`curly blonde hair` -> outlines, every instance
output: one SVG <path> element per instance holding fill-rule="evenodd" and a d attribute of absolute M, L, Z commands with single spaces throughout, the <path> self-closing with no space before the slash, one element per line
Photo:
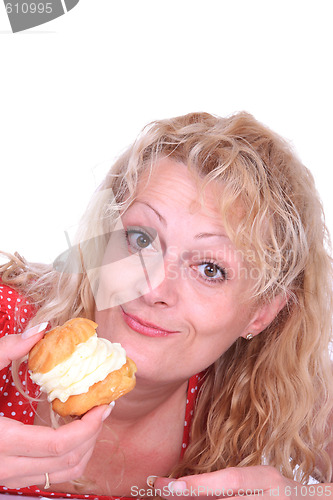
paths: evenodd
<path fill-rule="evenodd" d="M 138 180 L 143 172 L 151 173 L 158 158 L 170 157 L 187 165 L 199 177 L 201 194 L 207 184 L 221 185 L 219 201 L 221 218 L 229 237 L 244 256 L 248 269 L 256 270 L 258 278 L 251 294 L 259 301 L 269 302 L 278 295 L 287 297 L 287 304 L 268 327 L 250 342 L 239 339 L 208 369 L 198 399 L 191 431 L 191 441 L 182 460 L 171 474 L 175 477 L 213 471 L 232 466 L 248 466 L 266 463 L 276 467 L 288 478 L 296 478 L 306 483 L 311 474 L 323 481 L 331 478 L 331 464 L 325 449 L 329 433 L 327 420 L 332 407 L 332 373 L 329 352 L 332 328 L 332 263 L 329 255 L 330 249 L 322 208 L 311 173 L 301 163 L 288 143 L 246 113 L 237 113 L 225 119 L 205 113 L 193 113 L 180 117 L 153 122 L 146 127 L 136 141 L 114 164 L 98 191 L 107 195 L 91 203 L 81 223 L 78 241 L 87 241 L 94 234 L 107 235 L 119 218 L 120 211 L 126 209 L 135 199 Z M 94 317 L 94 299 L 84 264 L 80 273 L 70 273 L 72 263 L 68 261 L 68 272 L 59 273 L 51 267 L 31 266 L 18 256 L 2 267 L 2 280 L 15 286 L 39 305 L 33 324 L 46 320 L 56 325 L 76 316 Z M 107 242 L 103 245 L 99 239 L 95 254 L 102 256 Z M 322 470 L 318 470 L 317 463 L 322 463 Z M 80 259 L 79 251 L 73 258 Z"/>

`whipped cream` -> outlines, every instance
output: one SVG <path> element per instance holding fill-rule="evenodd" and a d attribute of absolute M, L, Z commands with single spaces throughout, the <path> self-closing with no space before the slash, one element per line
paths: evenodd
<path fill-rule="evenodd" d="M 112 343 L 106 339 L 100 338 L 95 334 L 86 341 L 77 345 L 75 350 L 69 358 L 62 362 L 46 373 L 31 373 L 31 379 L 41 387 L 41 391 L 48 394 L 48 401 L 51 402 L 57 397 L 63 404 L 70 396 L 88 392 L 89 388 L 94 384 L 103 380 L 111 372 L 120 369 L 126 362 L 126 353 L 123 347 L 118 343 Z"/>

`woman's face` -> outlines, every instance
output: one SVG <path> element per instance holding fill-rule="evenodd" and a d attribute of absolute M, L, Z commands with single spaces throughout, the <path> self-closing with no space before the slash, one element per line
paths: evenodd
<path fill-rule="evenodd" d="M 159 285 L 128 301 L 110 308 L 96 311 L 95 319 L 99 326 L 98 331 L 100 336 L 122 344 L 138 366 L 138 376 L 164 381 L 171 380 L 183 380 L 209 366 L 241 336 L 248 335 L 254 313 L 253 304 L 241 300 L 250 284 L 241 254 L 235 249 L 225 233 L 214 197 L 213 186 L 208 186 L 205 192 L 205 204 L 202 208 L 198 202 L 198 193 L 194 180 L 184 165 L 170 159 L 159 160 L 147 187 L 141 178 L 138 187 L 137 198 L 122 215 L 122 223 L 126 231 L 129 252 L 138 258 L 138 249 L 147 260 L 156 253 L 162 255 L 165 275 Z M 126 267 L 123 262 L 118 264 L 119 276 L 123 276 L 126 285 Z M 150 241 L 155 236 L 154 229 L 158 236 L 158 243 Z"/>

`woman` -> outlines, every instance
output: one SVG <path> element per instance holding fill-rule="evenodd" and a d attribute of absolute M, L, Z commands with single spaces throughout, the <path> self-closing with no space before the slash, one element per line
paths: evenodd
<path fill-rule="evenodd" d="M 149 496 L 146 477 L 159 495 L 223 496 L 266 495 L 298 496 L 301 482 L 307 483 L 311 474 L 322 482 L 331 480 L 330 460 L 325 448 L 329 435 L 328 416 L 332 406 L 332 377 L 328 349 L 331 333 L 332 302 L 331 298 L 332 266 L 325 247 L 327 240 L 321 206 L 309 171 L 298 160 L 284 141 L 244 112 L 226 119 L 196 113 L 151 124 L 113 166 L 81 223 L 77 245 L 57 261 L 54 269 L 26 264 L 18 255 L 2 268 L 2 302 L 16 294 L 18 309 L 22 321 L 15 331 L 11 312 L 4 307 L 3 333 L 13 333 L 2 339 L 1 353 L 7 387 L 4 407 L 13 401 L 15 389 L 7 390 L 10 383 L 9 361 L 26 354 L 41 337 L 48 321 L 52 327 L 72 317 L 83 316 L 96 320 L 100 336 L 122 344 L 138 368 L 136 389 L 118 401 L 113 410 L 104 407 L 92 409 L 81 419 L 54 429 L 49 428 L 48 403 L 39 400 L 36 415 L 31 411 L 20 418 L 5 408 L 0 424 L 5 438 L 0 469 L 0 483 L 7 488 L 21 488 L 20 493 L 39 494 L 54 496 Z M 302 490 L 302 495 L 328 495 L 330 486 L 327 490 Z M 18 335 L 30 318 L 29 329 Z M 33 386 L 29 385 L 30 394 L 35 394 Z"/>

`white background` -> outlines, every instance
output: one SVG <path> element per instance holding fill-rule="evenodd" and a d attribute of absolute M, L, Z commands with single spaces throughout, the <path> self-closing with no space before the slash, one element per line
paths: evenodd
<path fill-rule="evenodd" d="M 18 251 L 29 260 L 51 262 L 67 245 L 63 231 L 76 223 L 107 165 L 134 139 L 141 128 L 149 121 L 194 111 L 206 111 L 223 116 L 244 109 L 293 142 L 300 157 L 313 173 L 325 207 L 329 229 L 333 233 L 333 197 L 331 193 L 333 89 L 332 54 L 332 1 L 281 0 L 277 1 L 238 0 L 167 0 L 80 0 L 79 4 L 67 14 L 47 24 L 25 32 L 12 34 L 3 3 L 0 4 L 0 51 L 1 55 L 0 98 L 0 169 L 1 217 L 0 248 L 11 252 Z"/>

